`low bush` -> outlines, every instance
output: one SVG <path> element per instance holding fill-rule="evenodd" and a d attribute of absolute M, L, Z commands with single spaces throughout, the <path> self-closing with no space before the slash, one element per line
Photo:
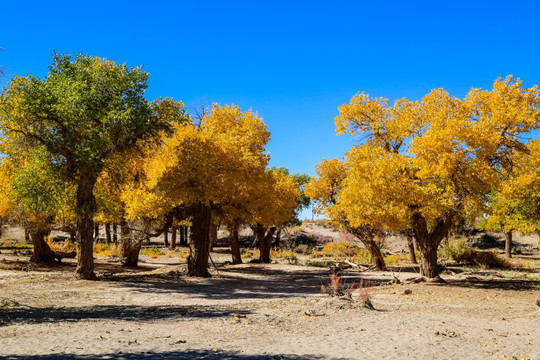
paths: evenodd
<path fill-rule="evenodd" d="M 283 259 L 288 261 L 289 264 L 296 264 L 298 263 L 298 259 L 297 254 L 293 251 L 291 250 L 281 249 L 279 250 L 271 250 L 270 256 L 273 258 Z"/>
<path fill-rule="evenodd" d="M 494 251 L 485 251 L 473 249 L 465 244 L 465 242 L 461 242 L 454 244 L 449 244 L 443 247 L 441 251 L 441 256 L 452 260 L 459 264 L 482 267 L 483 268 L 499 268 L 508 269 L 512 268 L 512 264 Z"/>
<path fill-rule="evenodd" d="M 144 255 L 148 256 L 152 258 L 159 258 L 159 256 L 164 255 L 165 255 L 165 252 L 162 250 L 154 246 L 155 247 L 150 247 L 144 248 L 140 251 L 140 255 Z"/>
<path fill-rule="evenodd" d="M 94 245 L 94 247 L 93 252 L 94 256 L 109 257 L 119 256 L 121 251 L 120 252 L 121 248 L 120 245 L 114 244 L 98 243 Z"/>

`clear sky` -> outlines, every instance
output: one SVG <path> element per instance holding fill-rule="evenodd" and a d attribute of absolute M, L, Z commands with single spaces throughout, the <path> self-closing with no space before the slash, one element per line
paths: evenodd
<path fill-rule="evenodd" d="M 348 136 L 335 136 L 333 119 L 337 114 L 337 107 L 359 91 L 394 99 L 405 97 L 416 101 L 432 89 L 441 87 L 462 98 L 471 87 L 489 88 L 495 78 L 511 74 L 522 79 L 526 87 L 540 82 L 540 2 L 534 1 L 292 1 L 90 1 L 3 1 L 0 7 L 0 65 L 5 66 L 7 76 L 30 74 L 45 76 L 53 49 L 60 53 L 87 53 L 132 66 L 143 65 L 150 75 L 147 99 L 165 96 L 184 101 L 189 108 L 204 103 L 236 104 L 245 109 L 251 108 L 263 117 L 273 136 L 267 148 L 271 154 L 271 165 L 288 167 L 293 173 L 314 174 L 313 167 L 323 158 L 342 157 L 353 143 Z M 1 87 L 8 82 L 0 79 Z"/>

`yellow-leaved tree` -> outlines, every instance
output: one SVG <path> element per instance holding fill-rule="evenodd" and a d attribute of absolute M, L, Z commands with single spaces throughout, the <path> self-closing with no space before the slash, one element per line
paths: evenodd
<path fill-rule="evenodd" d="M 253 186 L 252 179 L 263 173 L 269 157 L 263 152 L 270 135 L 263 121 L 254 113 L 250 111 L 242 112 L 238 106 L 220 106 L 213 104 L 209 112 L 205 113 L 198 123 L 192 122 L 175 126 L 173 134 L 165 139 L 156 151 L 148 157 L 142 166 L 144 175 L 124 189 L 122 198 L 126 205 L 127 218 L 131 220 L 141 216 L 157 216 L 173 212 L 180 217 L 189 217 L 192 224 L 190 251 L 188 258 L 188 274 L 194 276 L 209 276 L 208 263 L 210 240 L 210 231 L 213 214 L 218 213 L 228 204 L 239 204 Z"/>
<path fill-rule="evenodd" d="M 348 214 L 359 211 L 356 207 L 351 209 L 351 202 L 356 205 L 350 195 L 342 196 L 342 192 L 346 191 L 350 191 L 346 181 L 349 177 L 351 171 L 346 163 L 337 159 L 333 159 L 327 160 L 323 159 L 315 168 L 317 177 L 312 179 L 310 183 L 306 186 L 306 195 L 312 198 L 315 202 L 315 212 L 326 215 L 336 226 L 343 227 L 361 241 L 370 253 L 373 265 L 379 270 L 385 270 L 386 266 L 379 246 L 375 240 L 376 235 L 381 225 L 377 223 L 373 217 L 372 222 L 360 221 L 357 215 L 349 215 L 355 217 L 353 222 L 348 219 Z M 353 192 L 353 196 L 358 195 Z"/>
<path fill-rule="evenodd" d="M 491 90 L 472 89 L 464 99 L 452 97 L 442 89 L 434 89 L 417 103 L 402 98 L 391 105 L 385 98 L 371 98 L 365 94 L 356 94 L 349 103 L 339 107 L 339 115 L 335 120 L 337 132 L 363 136 L 365 141 L 355 146 L 346 154 L 345 161 L 349 171 L 344 181 L 338 199 L 343 216 L 353 227 L 366 226 L 373 228 L 382 227 L 390 230 L 411 227 L 421 254 L 421 274 L 429 278 L 438 278 L 437 251 L 442 239 L 446 236 L 457 214 L 466 207 L 481 212 L 484 208 L 486 196 L 498 182 L 497 168 L 503 165 L 515 151 L 524 150 L 525 144 L 520 141 L 520 135 L 538 127 L 540 115 L 539 108 L 540 101 L 536 87 L 522 88 L 521 80 L 508 77 L 504 80 L 496 79 Z"/>
<path fill-rule="evenodd" d="M 506 237 L 505 253 L 507 257 L 512 257 L 512 242 L 513 232 L 517 231 L 528 234 L 536 231 L 540 237 L 540 140 L 535 140 L 527 144 L 527 148 L 523 151 L 512 154 L 507 161 L 507 166 L 501 167 L 500 172 L 500 181 L 496 189 L 490 194 L 487 215 L 480 224 L 485 228 L 503 231 Z"/>

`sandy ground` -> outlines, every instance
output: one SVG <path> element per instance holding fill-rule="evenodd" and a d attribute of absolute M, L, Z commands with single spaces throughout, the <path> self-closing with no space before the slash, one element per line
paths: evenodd
<path fill-rule="evenodd" d="M 539 268 L 517 271 L 480 271 L 466 268 L 460 273 L 443 276 L 445 283 L 410 283 L 418 274 L 418 267 L 393 268 L 391 272 L 368 272 L 344 271 L 339 274 L 347 284 L 364 282 L 375 310 L 366 308 L 357 289 L 351 299 L 321 294 L 321 285 L 329 285 L 329 269 L 280 264 L 247 264 L 234 266 L 223 263 L 231 257 L 224 249 L 217 248 L 213 256 L 219 268 L 211 268 L 213 278 L 201 279 L 185 277 L 185 264 L 179 263 L 176 256 L 156 259 L 142 256 L 141 266 L 135 269 L 122 268 L 113 258 L 96 258 L 97 281 L 80 281 L 73 278 L 75 260 L 66 258 L 61 265 L 34 265 L 27 262 L 29 254 L 0 250 L 0 359 L 164 359 L 527 359 L 540 359 L 540 308 L 537 304 L 540 292 L 539 275 Z M 524 239 L 519 245 L 524 249 L 535 245 L 535 239 Z M 536 254 L 526 260 L 540 261 Z M 397 252 L 401 245 L 391 244 Z"/>
<path fill-rule="evenodd" d="M 415 276 L 415 272 L 385 273 L 341 272 L 346 282 L 370 281 L 374 285 L 370 290 L 375 311 L 364 307 L 357 294 L 353 294 L 353 301 L 321 295 L 320 286 L 328 283 L 329 271 L 325 269 L 276 264 L 267 265 L 253 264 L 220 267 L 211 279 L 193 279 L 183 275 L 184 265 L 162 265 L 149 259 L 139 268 L 130 272 L 104 259 L 97 259 L 98 281 L 76 281 L 72 276 L 74 265 L 71 261 L 59 267 L 25 268 L 26 258 L 1 254 L 0 269 L 0 357 L 15 359 L 59 358 L 170 359 L 347 359 L 540 359 L 540 309 L 536 303 L 540 290 L 539 282 L 502 279 L 494 272 L 479 272 L 449 276 L 446 284 L 389 284 L 396 275 L 404 281 Z"/>

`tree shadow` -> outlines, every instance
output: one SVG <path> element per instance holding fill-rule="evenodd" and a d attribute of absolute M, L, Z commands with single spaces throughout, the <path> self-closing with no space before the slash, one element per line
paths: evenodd
<path fill-rule="evenodd" d="M 434 286 L 469 288 L 480 289 L 494 289 L 504 291 L 506 290 L 511 291 L 523 291 L 540 290 L 540 284 L 538 281 L 520 280 L 513 279 L 509 280 L 500 279 L 486 279 L 478 278 L 473 276 L 468 279 L 449 279 L 442 283 L 429 283 L 429 285 Z"/>
<path fill-rule="evenodd" d="M 320 294 L 321 285 L 327 285 L 330 281 L 330 270 L 326 269 L 315 270 L 298 267 L 284 270 L 268 266 L 247 266 L 230 266 L 219 271 L 219 275 L 212 278 L 189 278 L 178 274 L 170 276 L 158 275 L 151 275 L 113 276 L 105 279 L 105 281 L 115 282 L 120 286 L 144 293 L 180 293 L 208 299 L 217 300 L 258 299 L 302 297 Z M 347 284 L 358 283 L 365 278 L 361 273 L 353 271 L 344 271 L 339 274 Z M 370 284 L 375 285 L 387 281 L 369 278 Z"/>
<path fill-rule="evenodd" d="M 7 326 L 16 323 L 29 323 L 33 324 L 46 323 L 51 323 L 59 321 L 66 322 L 74 322 L 91 319 L 108 320 L 140 321 L 144 322 L 169 318 L 209 318 L 235 316 L 244 316 L 250 314 L 250 311 L 235 309 L 231 307 L 221 306 L 200 306 L 196 305 L 184 306 L 175 305 L 159 306 L 116 305 L 77 307 L 46 307 L 40 308 L 21 305 L 14 301 L 8 308 L 0 309 L 0 326 Z"/>
<path fill-rule="evenodd" d="M 206 350 L 191 349 L 187 350 L 181 350 L 153 353 L 155 352 L 122 353 L 118 353 L 94 355 L 68 354 L 32 355 L 14 355 L 3 358 L 9 360 L 20 360 L 55 359 L 66 360 L 83 359 L 92 360 L 103 359 L 128 360 L 145 359 L 149 360 L 158 359 L 178 359 L 182 360 L 201 359 L 241 360 L 304 360 L 315 359 L 344 360 L 348 358 L 331 358 L 319 355 L 311 355 L 304 356 L 288 354 L 271 354 L 251 355 L 241 354 L 236 351 L 216 351 Z"/>

